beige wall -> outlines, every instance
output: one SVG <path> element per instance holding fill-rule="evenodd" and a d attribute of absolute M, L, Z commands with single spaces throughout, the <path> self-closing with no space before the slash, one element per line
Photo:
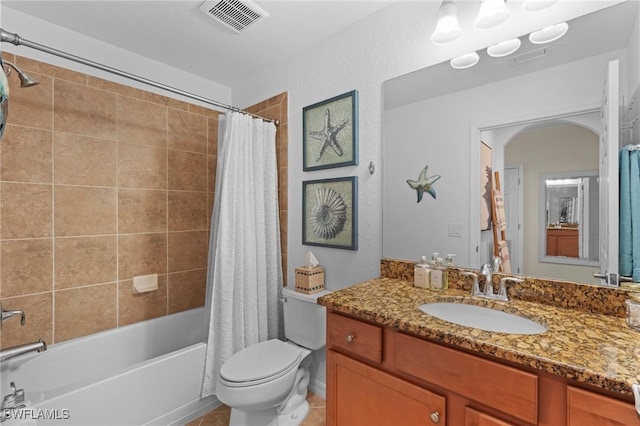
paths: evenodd
<path fill-rule="evenodd" d="M 598 170 L 599 146 L 599 136 L 588 129 L 574 125 L 562 125 L 560 126 L 526 131 L 514 137 L 505 147 L 505 167 L 524 165 L 524 182 L 522 187 L 524 203 L 523 219 L 524 239 L 523 268 L 527 275 L 542 277 L 551 277 L 582 282 L 595 282 L 592 275 L 598 268 L 547 263 L 538 262 L 539 227 L 538 217 L 539 211 L 539 176 L 546 173 L 576 171 Z"/>
<path fill-rule="evenodd" d="M 214 193 L 219 112 L 4 52 L 3 58 L 18 65 L 41 83 L 36 87 L 20 89 L 16 75 L 10 76 L 11 97 L 8 125 L 0 146 L 0 299 L 4 309 L 23 309 L 28 317 L 23 328 L 17 319 L 6 320 L 0 333 L 0 347 L 4 348 L 41 339 L 53 343 L 204 305 L 210 217 Z M 281 121 L 278 133 L 278 151 L 283 229 L 283 260 L 286 266 L 287 94 L 283 93 L 253 107 L 254 111 Z M 132 294 L 132 277 L 152 273 L 159 273 L 159 291 L 138 295 Z"/>

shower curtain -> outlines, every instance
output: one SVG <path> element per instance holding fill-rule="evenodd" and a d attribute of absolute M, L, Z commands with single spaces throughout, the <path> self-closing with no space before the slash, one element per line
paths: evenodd
<path fill-rule="evenodd" d="M 275 140 L 276 128 L 274 124 L 236 112 L 229 112 L 220 123 L 224 137 L 219 139 L 214 210 L 212 215 L 207 280 L 208 343 L 202 392 L 203 397 L 215 394 L 218 374 L 221 366 L 232 354 L 250 345 L 283 335 L 282 310 L 280 304 L 282 276 L 278 202 L 278 190 Z"/>
<path fill-rule="evenodd" d="M 620 150 L 620 193 L 619 256 L 619 273 L 623 276 L 631 276 L 635 282 L 640 282 L 640 152 L 636 146 L 628 145 Z"/>

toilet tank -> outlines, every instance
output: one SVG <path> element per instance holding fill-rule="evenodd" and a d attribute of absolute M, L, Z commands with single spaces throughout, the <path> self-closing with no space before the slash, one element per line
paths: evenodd
<path fill-rule="evenodd" d="M 325 291 L 312 294 L 305 294 L 291 290 L 287 288 L 283 288 L 283 295 L 284 301 L 283 306 L 284 314 L 285 334 L 288 340 L 306 348 L 313 350 L 319 349 L 326 344 L 326 307 L 317 304 L 317 299 L 322 296 L 331 292 Z"/>

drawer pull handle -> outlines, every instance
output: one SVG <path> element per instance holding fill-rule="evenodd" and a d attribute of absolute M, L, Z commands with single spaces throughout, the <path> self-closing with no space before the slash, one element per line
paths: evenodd
<path fill-rule="evenodd" d="M 439 413 L 436 411 L 437 412 L 433 412 L 430 414 L 430 418 L 433 423 L 439 423 L 440 417 Z"/>
<path fill-rule="evenodd" d="M 352 343 L 355 337 L 353 334 L 348 334 L 345 339 L 348 343 Z"/>

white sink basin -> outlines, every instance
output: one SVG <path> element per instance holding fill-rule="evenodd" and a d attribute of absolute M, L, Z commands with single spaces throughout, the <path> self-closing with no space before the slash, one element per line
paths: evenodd
<path fill-rule="evenodd" d="M 478 306 L 459 303 L 441 302 L 423 304 L 419 308 L 424 312 L 437 318 L 460 325 L 484 330 L 494 332 L 512 334 L 538 334 L 547 331 L 546 326 L 518 315 Z"/>

